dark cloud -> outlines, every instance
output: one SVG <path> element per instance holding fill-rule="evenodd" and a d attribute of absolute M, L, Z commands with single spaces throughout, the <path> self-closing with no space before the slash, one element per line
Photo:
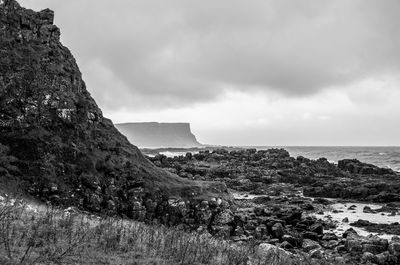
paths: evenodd
<path fill-rule="evenodd" d="M 116 1 L 96 0 L 65 1 L 57 0 L 20 0 L 25 6 L 36 9 L 50 7 L 56 11 L 56 22 L 62 29 L 62 37 L 65 44 L 70 47 L 80 63 L 90 90 L 101 105 L 110 109 L 117 108 L 170 106 L 212 100 L 226 89 L 233 89 L 245 91 L 258 90 L 276 91 L 288 96 L 300 96 L 312 94 L 332 86 L 338 86 L 387 73 L 398 74 L 400 66 L 400 15 L 400 1 L 394 0 L 281 1 L 277 1 L 233 1 L 229 0 L 213 1 L 178 0 L 172 1 L 136 0 L 122 0 Z"/>

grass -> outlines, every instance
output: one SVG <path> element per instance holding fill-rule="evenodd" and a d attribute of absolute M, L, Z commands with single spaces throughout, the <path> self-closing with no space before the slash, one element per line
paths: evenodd
<path fill-rule="evenodd" d="M 14 200 L 3 200 L 0 204 L 0 264 L 8 265 L 25 264 L 128 264 L 132 265 L 141 264 L 166 265 L 175 264 L 185 265 L 220 264 L 236 265 L 287 264 L 330 264 L 320 260 L 316 262 L 303 255 L 292 256 L 282 255 L 275 251 L 271 251 L 266 255 L 257 252 L 257 247 L 253 244 L 236 244 L 212 237 L 208 234 L 194 233 L 185 232 L 176 228 L 170 228 L 159 225 L 149 225 L 134 221 L 115 218 L 102 218 L 86 214 L 45 207 L 34 208 L 22 201 Z"/>

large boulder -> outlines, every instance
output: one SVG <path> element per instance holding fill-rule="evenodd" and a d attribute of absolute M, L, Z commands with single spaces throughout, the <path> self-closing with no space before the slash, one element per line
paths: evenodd
<path fill-rule="evenodd" d="M 344 159 L 338 161 L 338 167 L 341 169 L 350 173 L 364 175 L 395 175 L 395 173 L 393 170 L 386 168 L 381 168 L 374 165 L 361 162 L 359 160 L 355 159 Z"/>
<path fill-rule="evenodd" d="M 268 264 L 272 261 L 276 262 L 280 264 L 291 264 L 292 261 L 293 263 L 293 257 L 291 253 L 281 248 L 271 244 L 267 243 L 262 243 L 257 247 L 256 247 L 254 255 L 250 256 L 249 259 L 248 265 L 267 264 Z"/>

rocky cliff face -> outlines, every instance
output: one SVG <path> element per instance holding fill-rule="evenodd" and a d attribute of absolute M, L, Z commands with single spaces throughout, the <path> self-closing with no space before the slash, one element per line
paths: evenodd
<path fill-rule="evenodd" d="M 93 211 L 105 211 L 122 214 L 134 218 L 150 217 L 161 211 L 171 195 L 181 198 L 191 198 L 203 193 L 204 184 L 197 184 L 180 178 L 156 167 L 143 156 L 113 125 L 111 121 L 105 118 L 86 88 L 75 60 L 70 51 L 60 43 L 60 29 L 53 24 L 54 12 L 48 9 L 37 12 L 23 8 L 14 0 L 1 0 L 0 5 L 0 179 L 3 185 L 8 185 L 12 182 L 30 194 L 42 200 L 67 205 L 73 205 Z"/>
<path fill-rule="evenodd" d="M 130 123 L 116 124 L 116 126 L 123 134 L 127 136 L 129 140 L 135 144 L 140 147 L 154 148 L 171 147 L 197 147 L 202 145 L 197 141 L 195 136 L 191 132 L 189 123 L 167 123 L 147 122 L 142 123 Z"/>

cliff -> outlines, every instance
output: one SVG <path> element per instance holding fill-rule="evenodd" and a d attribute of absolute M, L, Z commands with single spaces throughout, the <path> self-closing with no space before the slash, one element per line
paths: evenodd
<path fill-rule="evenodd" d="M 198 183 L 185 180 L 156 167 L 142 155 L 138 148 L 130 143 L 114 126 L 110 120 L 106 119 L 87 90 L 76 62 L 70 51 L 60 43 L 60 29 L 53 24 L 54 12 L 48 9 L 37 12 L 23 8 L 14 0 L 1 0 L 0 5 L 0 179 L 1 189 L 12 184 L 40 200 L 49 201 L 54 204 L 73 205 L 83 209 L 121 214 L 133 218 L 151 218 L 169 196 L 180 196 L 184 198 L 192 198 L 202 195 L 207 187 L 207 183 Z"/>
<path fill-rule="evenodd" d="M 201 145 L 191 131 L 189 123 L 167 123 L 147 122 L 142 123 L 130 123 L 116 124 L 116 126 L 123 134 L 127 136 L 130 141 L 135 143 L 139 147 L 155 148 L 170 147 L 197 147 L 201 146 Z"/>

